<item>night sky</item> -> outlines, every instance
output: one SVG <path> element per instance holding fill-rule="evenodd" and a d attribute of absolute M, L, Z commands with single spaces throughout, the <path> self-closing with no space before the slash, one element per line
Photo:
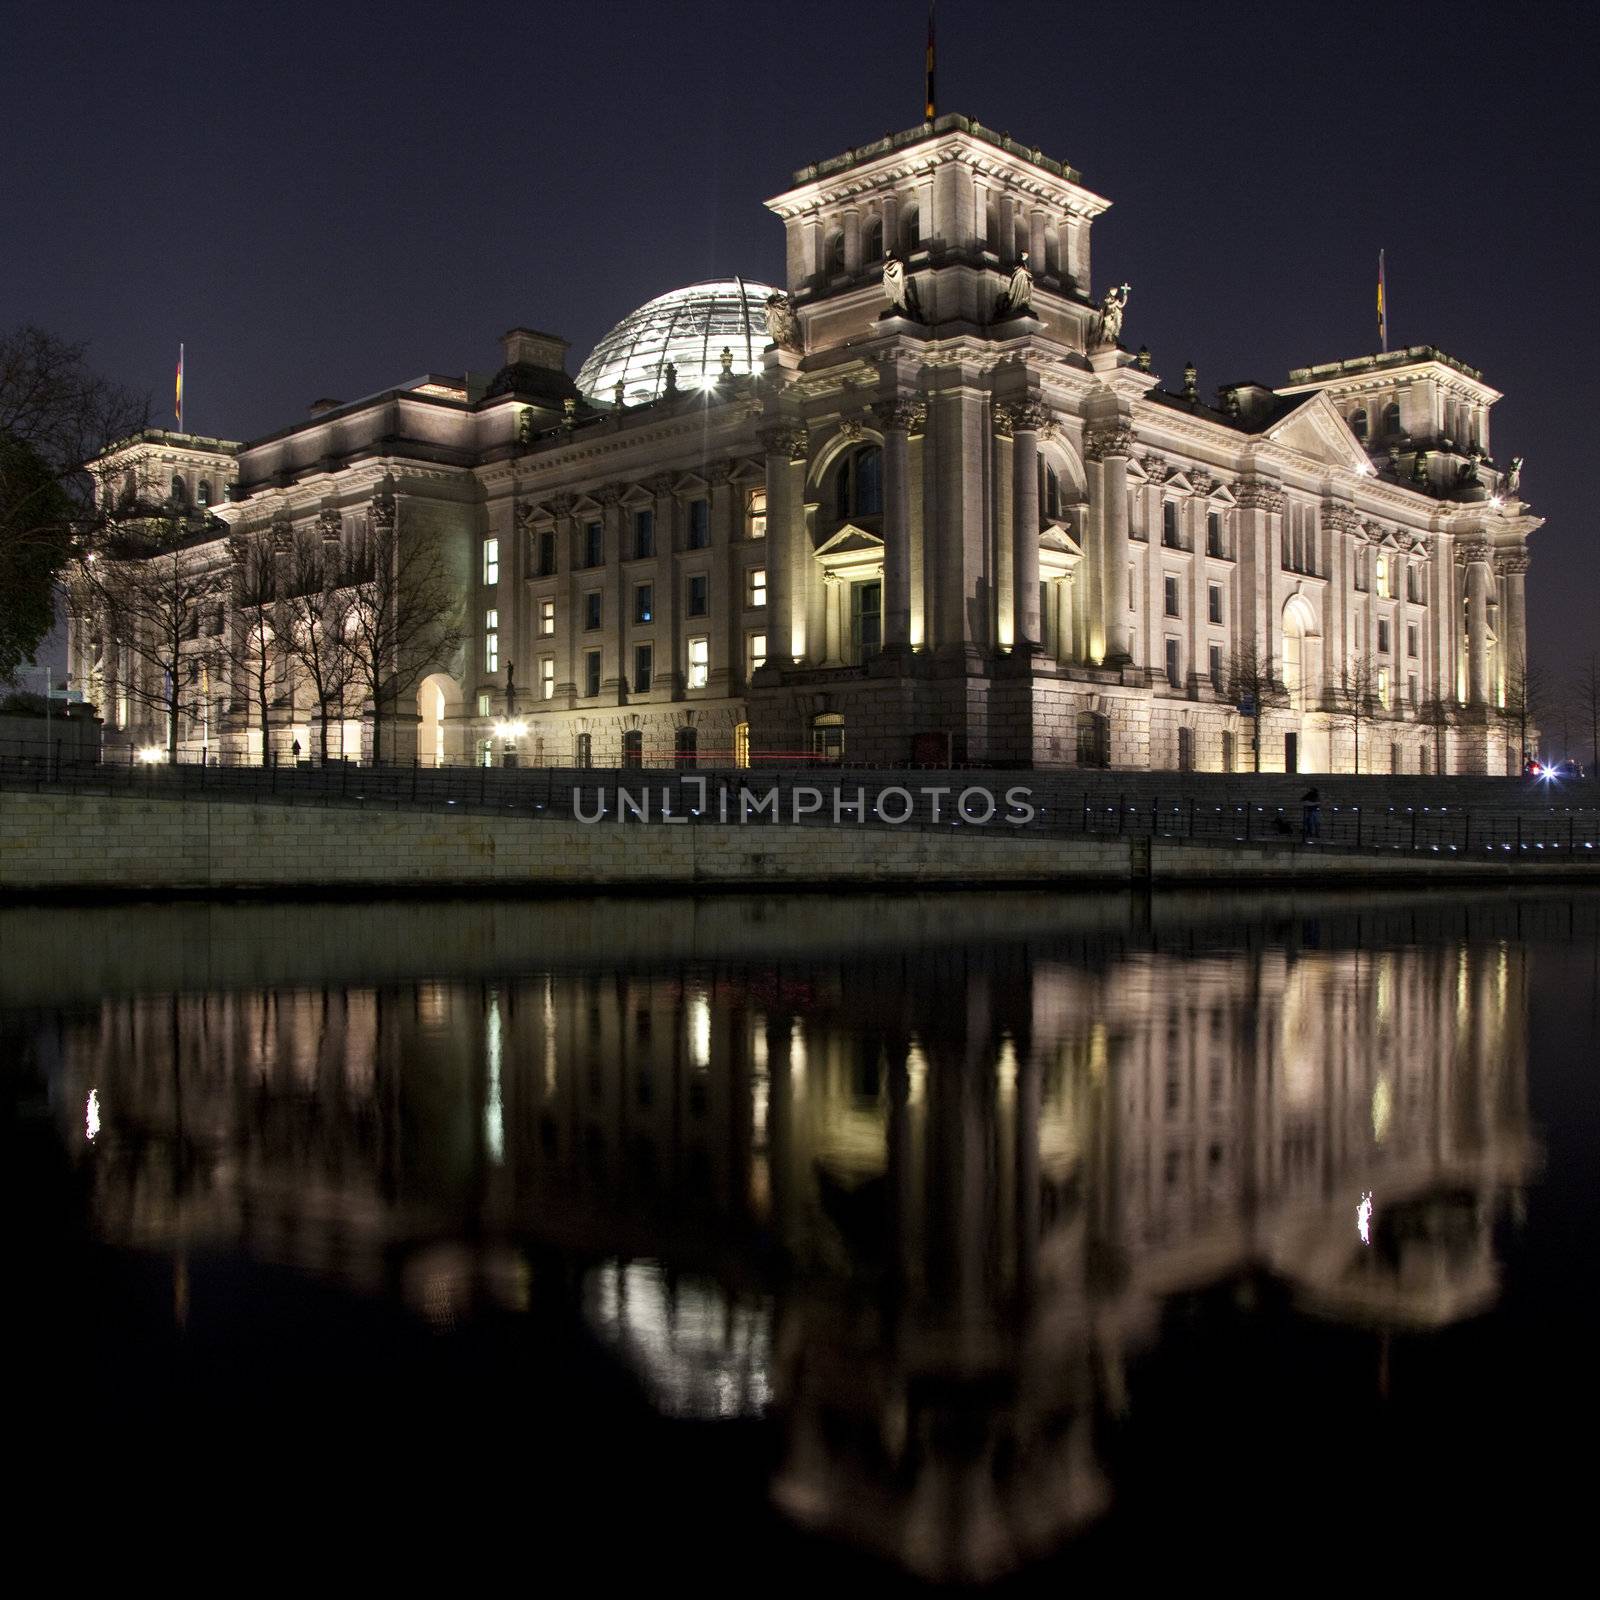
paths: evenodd
<path fill-rule="evenodd" d="M 799 166 L 920 121 L 925 7 L 917 0 L 792 4 L 221 4 L 0 3 L 0 328 L 28 321 L 88 342 L 100 370 L 151 395 L 153 420 L 168 426 L 177 343 L 187 343 L 189 428 L 244 439 L 297 420 L 317 396 L 351 399 L 418 374 L 496 367 L 500 332 L 521 323 L 569 338 L 569 368 L 626 311 L 667 288 L 732 273 L 782 283 L 783 229 L 761 205 Z M 1533 657 L 1557 671 L 1593 641 L 1597 581 L 1582 487 L 1595 455 L 1590 387 L 1597 379 L 1595 116 L 1600 80 L 1600 8 L 1590 4 L 991 4 L 941 0 L 938 108 L 975 116 L 1072 164 L 1114 207 L 1095 227 L 1095 292 L 1126 277 L 1134 288 L 1123 342 L 1149 345 L 1170 388 L 1194 358 L 1204 394 L 1225 381 L 1285 382 L 1289 366 L 1373 352 L 1376 254 L 1388 250 L 1392 345 L 1432 342 L 1477 368 L 1507 396 L 1493 414 L 1496 459 L 1525 454 L 1524 494 L 1545 518 L 1529 580 Z"/>

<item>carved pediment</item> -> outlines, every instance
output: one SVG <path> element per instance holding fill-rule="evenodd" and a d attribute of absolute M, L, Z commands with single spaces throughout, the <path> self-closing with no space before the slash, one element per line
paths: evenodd
<path fill-rule="evenodd" d="M 814 551 L 817 560 L 850 558 L 882 560 L 884 540 L 870 531 L 851 524 L 845 524 Z"/>
<path fill-rule="evenodd" d="M 1357 471 L 1370 470 L 1370 461 L 1362 445 L 1326 394 L 1318 392 L 1265 432 L 1266 438 L 1322 464 Z"/>
<path fill-rule="evenodd" d="M 1072 535 L 1069 525 L 1059 521 L 1052 521 L 1045 526 L 1040 535 L 1041 550 L 1052 550 L 1080 558 L 1083 553 L 1081 546 Z"/>

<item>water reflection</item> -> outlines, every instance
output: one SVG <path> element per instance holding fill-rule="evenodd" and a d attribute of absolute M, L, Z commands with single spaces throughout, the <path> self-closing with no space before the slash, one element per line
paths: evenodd
<path fill-rule="evenodd" d="M 985 1576 L 1010 1569 L 1098 1519 L 1114 1496 L 1106 1443 L 1128 1406 L 1129 1360 L 1155 1340 L 1171 1297 L 1229 1281 L 1270 1277 L 1308 1315 L 1381 1330 L 1437 1328 L 1481 1311 L 1497 1294 L 1492 1222 L 1528 1176 L 1526 947 L 1470 910 L 1419 938 L 1412 911 L 1349 908 L 1252 927 L 1201 916 L 1155 928 L 1135 905 L 1108 927 L 1014 902 L 1014 932 L 969 936 L 875 902 L 859 937 L 833 930 L 835 953 L 763 951 L 764 910 L 706 958 L 680 962 L 642 947 L 612 960 L 514 941 L 481 951 L 479 978 L 119 994 L 55 1019 L 53 1095 L 102 1240 L 174 1255 L 225 1245 L 399 1299 L 440 1329 L 490 1306 L 521 1314 L 544 1297 L 569 1306 L 671 1417 L 769 1417 L 782 1436 L 771 1494 L 793 1520 L 873 1548 L 926 1576 Z M 660 950 L 672 948 L 675 907 L 661 905 Z"/>

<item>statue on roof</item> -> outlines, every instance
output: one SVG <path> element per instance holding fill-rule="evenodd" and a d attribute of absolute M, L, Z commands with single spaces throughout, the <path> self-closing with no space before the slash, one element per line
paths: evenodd
<path fill-rule="evenodd" d="M 883 271 L 883 288 L 893 314 L 905 316 L 914 320 L 921 320 L 921 308 L 914 281 L 908 273 L 904 263 L 891 254 L 886 258 Z"/>
<path fill-rule="evenodd" d="M 1109 288 L 1103 298 L 1095 332 L 1095 347 L 1118 346 L 1126 305 L 1131 292 L 1131 286 L 1125 283 Z"/>
<path fill-rule="evenodd" d="M 780 290 L 766 297 L 765 314 L 767 329 L 771 342 L 780 349 L 799 353 L 802 349 L 801 332 L 793 304 L 789 296 Z"/>
<path fill-rule="evenodd" d="M 1520 489 L 1520 482 L 1524 458 L 1519 455 L 1512 458 L 1505 480 L 1504 493 L 1506 498 L 1513 498 L 1518 497 Z"/>
<path fill-rule="evenodd" d="M 1004 288 L 997 297 L 994 310 L 994 321 L 1001 321 L 1030 311 L 1033 280 L 1027 265 L 1028 253 L 1023 251 L 1011 273 Z"/>

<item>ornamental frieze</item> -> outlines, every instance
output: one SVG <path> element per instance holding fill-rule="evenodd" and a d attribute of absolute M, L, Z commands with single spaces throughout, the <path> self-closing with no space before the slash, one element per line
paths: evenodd
<path fill-rule="evenodd" d="M 1502 551 L 1496 558 L 1495 567 L 1501 574 L 1518 575 L 1528 572 L 1530 559 L 1528 553 L 1524 550 Z"/>
<path fill-rule="evenodd" d="M 1147 454 L 1141 458 L 1141 464 L 1149 482 L 1157 484 L 1164 482 L 1171 475 L 1172 469 L 1163 458 L 1154 454 Z"/>
<path fill-rule="evenodd" d="M 790 462 L 797 463 L 806 461 L 809 453 L 809 441 L 807 431 L 803 426 L 790 423 L 782 423 L 762 429 L 760 435 L 763 448 L 768 456 L 786 457 Z"/>

